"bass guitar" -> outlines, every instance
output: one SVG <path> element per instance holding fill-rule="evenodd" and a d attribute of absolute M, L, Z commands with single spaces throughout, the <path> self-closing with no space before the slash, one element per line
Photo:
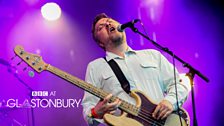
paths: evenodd
<path fill-rule="evenodd" d="M 107 124 L 114 126 L 189 126 L 190 122 L 188 113 L 182 108 L 180 108 L 180 119 L 177 111 L 172 112 L 168 117 L 162 120 L 157 120 L 152 117 L 152 113 L 156 107 L 156 104 L 148 97 L 142 92 L 137 90 L 131 92 L 130 95 L 132 97 L 136 100 L 136 105 L 131 104 L 113 95 L 109 102 L 112 102 L 118 99 L 122 102 L 121 103 L 119 107 L 122 111 L 122 115 L 120 116 L 116 116 L 109 114 L 105 114 L 103 118 Z M 109 93 L 102 90 L 82 80 L 51 65 L 46 63 L 43 61 L 41 56 L 34 54 L 29 53 L 25 51 L 23 47 L 18 45 L 14 49 L 15 54 L 18 56 L 31 67 L 36 71 L 39 73 L 45 70 L 50 72 L 59 77 L 84 90 L 102 99 L 106 97 Z"/>

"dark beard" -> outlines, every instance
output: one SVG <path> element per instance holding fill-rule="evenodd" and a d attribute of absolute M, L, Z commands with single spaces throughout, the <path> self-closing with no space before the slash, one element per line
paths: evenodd
<path fill-rule="evenodd" d="M 111 36 L 110 39 L 111 41 L 114 45 L 116 47 L 122 44 L 124 39 L 124 36 L 122 35 L 118 36 Z"/>

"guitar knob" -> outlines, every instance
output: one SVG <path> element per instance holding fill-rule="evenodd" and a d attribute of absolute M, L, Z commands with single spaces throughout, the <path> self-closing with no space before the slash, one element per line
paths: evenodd
<path fill-rule="evenodd" d="M 184 113 L 181 111 L 179 111 L 179 114 L 182 115 Z"/>

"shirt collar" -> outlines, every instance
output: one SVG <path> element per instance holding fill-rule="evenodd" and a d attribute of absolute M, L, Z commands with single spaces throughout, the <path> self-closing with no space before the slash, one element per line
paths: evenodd
<path fill-rule="evenodd" d="M 107 61 L 110 61 L 112 59 L 124 59 L 122 57 L 118 55 L 108 51 L 106 51 L 106 57 Z M 133 53 L 136 54 L 136 51 L 132 49 L 132 48 L 128 46 L 128 48 L 126 52 L 125 53 L 126 55 L 129 54 Z"/>

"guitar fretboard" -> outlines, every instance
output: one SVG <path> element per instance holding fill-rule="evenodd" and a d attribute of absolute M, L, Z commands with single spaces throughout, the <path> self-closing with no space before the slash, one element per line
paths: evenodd
<path fill-rule="evenodd" d="M 49 64 L 47 67 L 47 70 L 63 79 L 69 82 L 90 93 L 102 99 L 106 97 L 106 96 L 110 94 L 106 92 L 101 89 L 98 88 L 94 86 L 93 85 L 86 82 L 61 70 Z M 139 108 L 134 105 L 131 104 L 121 99 L 120 98 L 121 103 L 119 107 L 122 110 L 133 115 L 137 116 L 139 111 Z M 112 98 L 108 101 L 110 102 L 114 102 L 116 99 L 120 99 L 118 97 L 112 96 Z"/>

